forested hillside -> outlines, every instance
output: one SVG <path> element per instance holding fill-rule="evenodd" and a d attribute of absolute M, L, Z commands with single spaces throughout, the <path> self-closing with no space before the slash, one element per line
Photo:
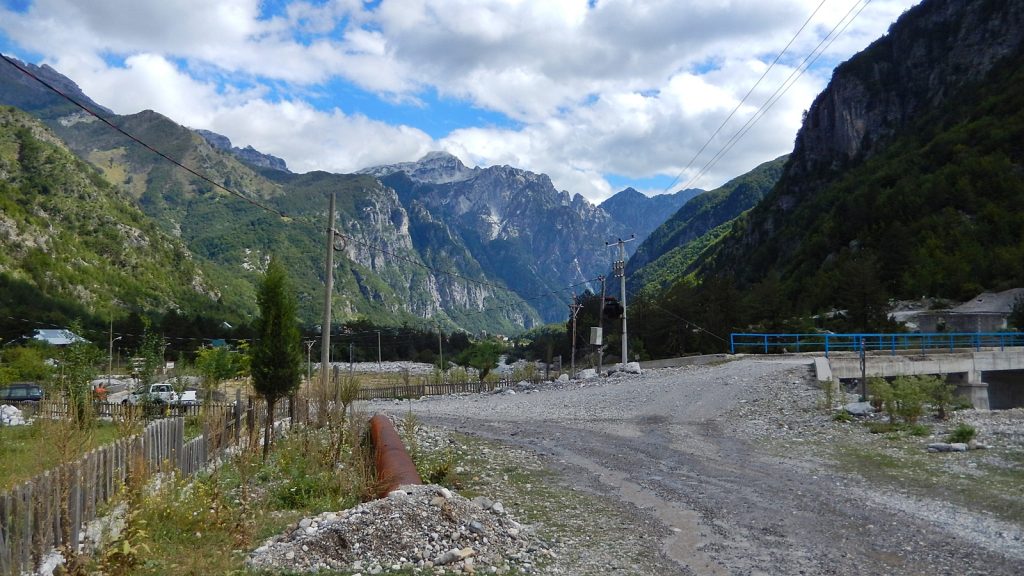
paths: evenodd
<path fill-rule="evenodd" d="M 698 263 L 706 277 L 727 272 L 743 288 L 771 276 L 781 278 L 785 293 L 807 311 L 837 306 L 845 284 L 874 286 L 875 298 L 933 296 L 964 300 L 980 292 L 1024 285 L 1024 72 L 1024 1 L 962 3 L 926 2 L 905 14 L 886 37 L 838 68 L 828 89 L 816 100 L 798 137 L 796 148 L 776 188 L 759 206 L 739 220 L 728 235 Z"/>
<path fill-rule="evenodd" d="M 742 213 L 756 205 L 771 189 L 778 179 L 787 156 L 759 165 L 749 172 L 730 181 L 717 189 L 700 194 L 690 200 L 648 237 L 629 260 L 626 269 L 628 286 L 633 291 L 661 292 L 685 274 L 690 266 L 706 248 L 722 237 L 727 232 L 727 224 Z"/>
<path fill-rule="evenodd" d="M 74 318 L 93 315 L 104 317 L 121 308 L 154 309 L 187 308 L 195 312 L 218 313 L 229 319 L 236 317 L 235 311 L 220 306 L 220 292 L 212 287 L 181 241 L 162 232 L 131 200 L 104 180 L 96 171 L 77 158 L 40 122 L 15 108 L 1 107 L 0 112 L 0 279 L 3 285 L 0 314 L 62 325 Z"/>

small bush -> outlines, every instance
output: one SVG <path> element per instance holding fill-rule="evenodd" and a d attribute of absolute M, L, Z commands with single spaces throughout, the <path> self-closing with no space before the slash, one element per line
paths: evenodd
<path fill-rule="evenodd" d="M 932 430 L 930 426 L 918 423 L 911 425 L 908 431 L 910 435 L 918 437 L 925 437 L 930 435 Z"/>
<path fill-rule="evenodd" d="M 977 433 L 976 429 L 972 426 L 965 423 L 961 423 L 949 434 L 948 441 L 952 443 L 967 443 L 974 439 Z"/>
<path fill-rule="evenodd" d="M 852 422 L 854 418 L 847 410 L 841 410 L 833 416 L 833 420 L 837 422 L 841 422 L 846 423 Z"/>

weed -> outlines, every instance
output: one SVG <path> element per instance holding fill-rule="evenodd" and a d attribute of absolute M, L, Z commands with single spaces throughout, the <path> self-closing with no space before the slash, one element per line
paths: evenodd
<path fill-rule="evenodd" d="M 854 418 L 847 410 L 841 410 L 833 416 L 833 420 L 837 422 L 841 422 L 846 423 L 853 422 Z"/>
<path fill-rule="evenodd" d="M 829 380 L 821 382 L 821 387 L 823 394 L 823 409 L 827 412 L 831 412 L 835 405 L 838 392 L 838 386 L 836 381 L 830 378 Z"/>
<path fill-rule="evenodd" d="M 948 441 L 952 443 L 967 443 L 974 439 L 977 433 L 976 429 L 970 425 L 965 423 L 961 423 L 948 435 Z"/>
<path fill-rule="evenodd" d="M 927 425 L 918 423 L 916 424 L 910 425 L 908 431 L 911 436 L 920 437 L 925 437 L 930 435 L 932 431 L 931 427 Z"/>

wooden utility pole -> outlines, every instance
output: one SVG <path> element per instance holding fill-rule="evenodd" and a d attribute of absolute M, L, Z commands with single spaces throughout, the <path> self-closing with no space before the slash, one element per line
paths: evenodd
<path fill-rule="evenodd" d="M 335 231 L 334 227 L 335 221 L 335 195 L 332 191 L 330 198 L 326 239 L 325 288 L 325 302 L 323 323 L 321 331 L 322 335 L 321 368 L 321 383 L 324 391 L 329 390 L 329 379 L 331 374 L 330 351 L 331 314 L 333 286 L 333 260 Z"/>

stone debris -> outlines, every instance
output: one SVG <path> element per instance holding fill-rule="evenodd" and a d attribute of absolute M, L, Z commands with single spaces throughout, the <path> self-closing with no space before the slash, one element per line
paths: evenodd
<path fill-rule="evenodd" d="M 9 426 L 19 426 L 28 424 L 29 422 L 24 418 L 21 410 L 14 406 L 8 405 L 0 405 L 0 425 Z"/>
<path fill-rule="evenodd" d="M 305 518 L 284 533 L 271 538 L 249 555 L 248 564 L 254 568 L 290 572 L 311 573 L 323 570 L 336 570 L 376 574 L 383 571 L 403 569 L 426 573 L 456 572 L 502 574 L 512 569 L 528 573 L 540 558 L 551 554 L 547 546 L 534 537 L 531 529 L 518 523 L 506 513 L 503 504 L 478 495 L 471 501 L 440 485 L 402 486 L 386 498 L 369 502 L 345 511 L 324 513 L 312 518 Z"/>

